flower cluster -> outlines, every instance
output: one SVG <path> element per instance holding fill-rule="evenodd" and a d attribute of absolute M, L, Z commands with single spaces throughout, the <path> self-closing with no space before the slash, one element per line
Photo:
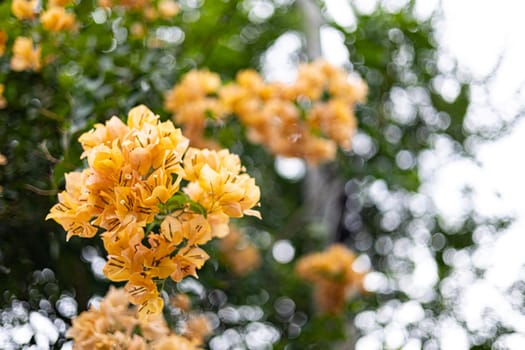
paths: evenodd
<path fill-rule="evenodd" d="M 47 9 L 41 12 L 38 0 L 13 0 L 11 4 L 11 12 L 17 19 L 28 21 L 33 21 L 35 24 L 40 23 L 45 30 L 55 33 L 63 31 L 72 31 L 77 27 L 76 16 L 64 7 L 71 3 L 71 0 L 51 0 L 47 2 Z M 34 43 L 32 37 L 19 36 L 15 38 L 12 48 L 12 55 L 10 63 L 11 69 L 15 71 L 23 71 L 27 70 L 38 71 L 42 68 L 41 46 Z M 4 54 L 9 35 L 4 31 L 0 31 L 0 57 Z"/>
<path fill-rule="evenodd" d="M 219 242 L 219 249 L 226 265 L 236 276 L 244 276 L 260 266 L 261 262 L 261 256 L 259 251 L 255 245 L 247 239 L 246 235 L 237 229 L 232 227 L 228 236 L 227 236 Z"/>
<path fill-rule="evenodd" d="M 299 260 L 296 266 L 296 272 L 298 276 L 314 285 L 315 300 L 317 308 L 321 312 L 331 313 L 336 314 L 342 311 L 345 303 L 355 292 L 363 290 L 362 283 L 365 274 L 356 272 L 352 267 L 355 257 L 354 253 L 342 245 L 338 244 L 330 247 L 324 252 L 320 253 L 315 253 L 305 256 Z"/>
<path fill-rule="evenodd" d="M 161 0 L 157 2 L 155 7 L 154 5 L 154 1 L 148 0 L 98 0 L 98 5 L 102 7 L 109 8 L 119 7 L 125 9 L 133 11 L 140 11 L 143 13 L 146 20 L 155 20 L 158 18 L 169 19 L 175 17 L 180 11 L 180 5 L 174 0 Z"/>
<path fill-rule="evenodd" d="M 70 31 L 76 28 L 76 18 L 74 14 L 70 12 L 67 12 L 65 8 L 61 6 L 52 6 L 46 11 L 41 14 L 40 20 L 43 27 L 48 30 L 52 32 Z"/>
<path fill-rule="evenodd" d="M 111 287 L 105 298 L 100 301 L 98 307 L 91 306 L 90 310 L 84 312 L 74 319 L 71 327 L 66 335 L 74 340 L 73 349 L 80 350 L 102 349 L 159 350 L 197 350 L 210 329 L 209 324 L 203 316 L 194 316 L 187 321 L 187 328 L 194 331 L 190 334 L 181 336 L 174 333 L 170 330 L 164 318 L 160 315 L 150 317 L 147 322 L 136 318 L 136 311 L 134 307 L 130 307 L 124 290 Z"/>
<path fill-rule="evenodd" d="M 212 328 L 209 319 L 204 315 L 200 313 L 192 312 L 185 315 L 185 319 L 181 323 L 181 327 L 182 335 L 188 339 L 194 344 L 199 346 L 203 344 L 203 342 L 212 332 Z"/>
<path fill-rule="evenodd" d="M 48 37 L 40 35 L 34 35 L 25 32 L 25 28 L 31 28 L 37 32 L 43 30 L 55 34 L 61 32 L 78 32 L 77 28 L 81 27 L 74 12 L 76 3 L 72 0 L 49 0 L 44 2 L 37 0 L 11 0 L 11 14 L 22 22 L 22 34 L 14 39 L 11 50 L 11 69 L 15 71 L 24 71 L 29 70 L 37 72 L 41 70 L 43 64 L 54 59 L 52 54 L 42 58 L 42 44 L 47 44 L 46 40 L 50 40 L 54 44 L 58 43 L 53 36 Z M 180 5 L 174 0 L 98 0 L 98 6 L 106 8 L 115 8 L 141 11 L 145 20 L 152 21 L 159 19 L 170 20 L 180 12 Z M 131 38 L 144 39 L 147 29 L 142 20 L 133 23 L 129 29 L 131 33 Z M 8 40 L 7 32 L 0 29 L 0 57 L 5 53 Z M 155 35 L 148 44 L 152 47 L 164 45 Z"/>
<path fill-rule="evenodd" d="M 28 37 L 22 37 L 20 36 L 15 39 L 12 50 L 13 53 L 10 64 L 12 70 L 17 71 L 31 70 L 35 71 L 39 71 L 41 68 L 41 47 L 37 45 L 36 48 L 32 39 Z"/>
<path fill-rule="evenodd" d="M 301 157 L 312 163 L 333 159 L 338 145 L 344 149 L 349 150 L 351 137 L 356 127 L 356 120 L 353 113 L 355 103 L 363 101 L 366 95 L 366 85 L 361 81 L 350 81 L 346 72 L 333 66 L 325 61 L 317 61 L 299 67 L 297 79 L 293 84 L 271 83 L 264 82 L 261 76 L 252 70 L 239 73 L 235 82 L 225 87 L 221 93 L 222 97 L 226 104 L 248 128 L 248 136 L 253 142 L 265 145 L 272 153 L 287 156 Z"/>
<path fill-rule="evenodd" d="M 189 275 L 197 276 L 196 270 L 201 268 L 208 258 L 207 254 L 200 246 L 215 237 L 224 237 L 229 233 L 229 217 L 241 217 L 245 215 L 260 216 L 258 212 L 252 209 L 259 202 L 260 192 L 253 178 L 243 172 L 239 157 L 225 150 L 215 151 L 188 148 L 188 139 L 170 122 L 160 122 L 158 116 L 143 105 L 131 109 L 126 125 L 117 117 L 111 118 L 105 125 L 99 124 L 79 138 L 84 150 L 82 157 L 87 159 L 88 167 L 82 171 L 66 174 L 66 190 L 58 195 L 59 203 L 54 206 L 47 217 L 56 220 L 67 232 L 67 236 L 94 237 L 99 231 L 108 255 L 108 260 L 103 270 L 104 274 L 112 281 L 127 281 L 125 288 L 131 303 L 139 306 L 138 310 L 141 317 L 162 312 L 163 302 L 158 288 L 168 277 L 177 282 Z"/>
<path fill-rule="evenodd" d="M 155 21 L 170 22 L 181 12 L 181 8 L 178 2 L 174 0 L 97 0 L 97 6 L 107 9 L 107 13 L 113 13 L 119 18 L 129 17 L 132 21 L 125 20 L 120 24 L 126 27 L 129 32 L 129 39 L 143 41 L 150 48 L 165 48 L 169 42 L 165 37 L 159 36 L 157 29 L 154 23 Z"/>
<path fill-rule="evenodd" d="M 199 71 L 196 70 L 188 72 L 177 85 L 166 93 L 165 104 L 165 110 L 173 113 L 175 122 L 183 127 L 184 133 L 190 140 L 192 145 L 196 147 L 218 148 L 217 144 L 203 137 L 205 128 L 208 120 L 217 122 L 224 118 L 228 112 L 217 96 L 221 86 L 221 80 L 218 74 L 207 71 Z"/>
<path fill-rule="evenodd" d="M 36 18 L 40 15 L 40 22 L 43 28 L 50 31 L 55 32 L 66 30 L 73 30 L 76 26 L 76 18 L 74 14 L 66 10 L 65 7 L 66 6 L 73 2 L 70 0 L 51 0 L 47 2 L 48 8 L 44 11 L 41 14 L 39 12 L 38 0 L 13 0 L 11 6 L 12 14 L 17 18 L 21 20 L 32 20 Z"/>
<path fill-rule="evenodd" d="M 239 73 L 233 83 L 221 85 L 218 75 L 205 71 L 192 71 L 183 78 L 181 84 L 175 87 L 166 94 L 165 108 L 174 114 L 175 121 L 192 130 L 191 136 L 202 143 L 202 131 L 210 115 L 219 120 L 226 114 L 235 114 L 247 128 L 248 138 L 255 143 L 262 144 L 274 154 L 286 156 L 302 157 L 312 164 L 333 159 L 338 146 L 346 150 L 350 149 L 351 137 L 355 130 L 357 122 L 353 112 L 355 104 L 364 100 L 367 92 L 367 86 L 362 80 L 350 78 L 344 70 L 333 66 L 327 62 L 322 60 L 299 66 L 297 80 L 290 85 L 277 82 L 266 82 L 256 71 L 248 70 Z"/>

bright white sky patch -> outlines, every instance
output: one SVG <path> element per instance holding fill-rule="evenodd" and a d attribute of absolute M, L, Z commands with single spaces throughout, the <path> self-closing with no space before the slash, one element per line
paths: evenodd
<path fill-rule="evenodd" d="M 327 15 L 333 19 L 337 24 L 350 30 L 354 28 L 357 25 L 355 16 L 352 10 L 348 1 L 344 0 L 326 0 L 326 11 Z"/>
<path fill-rule="evenodd" d="M 338 30 L 330 26 L 323 26 L 321 29 L 321 47 L 323 55 L 330 63 L 336 66 L 341 66 L 348 63 L 349 52 L 344 43 L 344 35 Z"/>
<path fill-rule="evenodd" d="M 441 44 L 452 51 L 462 64 L 476 75 L 486 75 L 494 66 L 507 43 L 508 33 L 500 24 L 508 20 L 505 15 L 509 10 L 508 6 L 502 4 L 509 1 L 494 2 L 474 0 L 464 0 L 460 1 L 442 1 L 445 20 L 439 40 Z"/>
<path fill-rule="evenodd" d="M 448 319 L 442 323 L 440 330 L 440 348 L 443 350 L 467 350 L 470 348 L 466 332 L 456 321 L 452 319 Z"/>
<path fill-rule="evenodd" d="M 357 11 L 362 14 L 369 15 L 367 14 L 372 14 L 376 9 L 378 4 L 378 0 L 354 0 L 354 5 Z"/>
<path fill-rule="evenodd" d="M 287 157 L 277 156 L 275 160 L 275 168 L 279 175 L 285 178 L 293 181 L 297 181 L 303 178 L 306 172 L 306 166 L 305 162 L 301 158 L 291 157 Z"/>
<path fill-rule="evenodd" d="M 287 32 L 280 36 L 270 48 L 266 52 L 262 60 L 263 76 L 270 81 L 275 81 L 292 82 L 296 77 L 296 65 L 290 59 L 302 46 L 301 38 L 299 36 L 296 32 Z"/>
<path fill-rule="evenodd" d="M 522 279 L 525 256 L 522 248 L 525 244 L 525 183 L 525 160 L 518 156 L 525 144 L 525 122 L 520 122 L 507 136 L 499 140 L 482 144 L 469 142 L 475 155 L 474 160 L 462 159 L 455 152 L 453 142 L 445 138 L 433 140 L 434 148 L 417 156 L 420 173 L 425 182 L 421 191 L 432 198 L 439 213 L 453 226 L 461 222 L 471 205 L 481 217 L 499 217 L 514 214 L 518 219 L 507 231 L 497 236 L 492 233 L 474 235 L 479 247 L 473 252 L 460 251 L 448 253 L 456 272 L 440 285 L 443 293 L 459 303 L 454 311 L 473 331 L 487 321 L 484 313 L 487 309 L 493 309 L 498 320 L 520 333 L 499 337 L 494 349 L 512 349 L 521 350 L 525 348 L 525 331 L 515 325 L 525 323 L 525 317 L 512 305 L 519 302 L 511 300 L 505 292 L 510 285 Z M 523 70 L 525 59 L 525 47 L 523 43 L 525 2 L 513 0 L 492 1 L 468 0 L 455 1 L 421 0 L 416 3 L 415 13 L 418 18 L 427 18 L 439 2 L 443 8 L 442 17 L 434 22 L 438 25 L 438 41 L 443 50 L 437 66 L 444 75 L 436 84 L 453 99 L 457 89 L 457 82 L 448 80 L 447 74 L 453 74 L 454 60 L 458 61 L 461 80 L 461 72 L 471 74 L 475 81 L 486 78 L 500 60 L 500 66 L 485 86 L 479 84 L 472 87 L 471 95 L 473 104 L 469 111 L 465 127 L 470 132 L 487 131 L 515 119 L 525 105 L 525 74 Z M 357 342 L 357 350 L 382 349 L 385 344 L 396 347 L 400 339 L 404 338 L 403 350 L 421 349 L 421 341 L 406 338 L 393 327 L 389 332 L 379 331 L 372 328 L 362 327 L 368 333 Z M 438 320 L 436 326 L 439 330 L 439 344 L 435 344 L 435 348 L 459 350 L 470 348 L 469 338 L 462 325 L 452 318 Z M 371 14 L 381 2 L 393 10 L 404 0 L 355 0 L 353 3 L 360 14 Z M 388 281 L 380 272 L 371 274 L 365 283 L 371 289 L 386 290 Z M 420 264 L 420 277 L 429 277 L 421 288 L 426 289 L 436 282 L 435 266 Z M 330 0 L 327 14 L 340 24 L 345 22 L 336 15 L 348 7 L 335 0 Z M 407 278 L 401 281 L 407 292 L 417 287 L 414 279 Z M 480 278 L 473 273 L 474 268 L 485 269 L 485 276 Z M 473 190 L 467 197 L 464 191 L 467 187 Z M 323 49 L 328 56 L 330 51 Z"/>

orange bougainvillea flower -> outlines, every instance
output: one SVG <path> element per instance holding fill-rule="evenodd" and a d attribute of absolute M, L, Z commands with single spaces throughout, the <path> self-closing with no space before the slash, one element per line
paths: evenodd
<path fill-rule="evenodd" d="M 12 70 L 17 71 L 31 70 L 35 71 L 39 71 L 41 68 L 41 48 L 38 46 L 34 47 L 32 39 L 27 37 L 17 37 L 14 43 L 13 48 L 13 55 L 11 59 L 10 65 Z"/>
<path fill-rule="evenodd" d="M 0 57 L 3 56 L 3 55 L 5 51 L 5 47 L 8 39 L 8 35 L 7 34 L 4 30 L 0 30 Z"/>
<path fill-rule="evenodd" d="M 342 311 L 345 303 L 354 293 L 363 290 L 363 279 L 366 274 L 357 272 L 352 267 L 355 257 L 353 252 L 341 244 L 337 244 L 329 247 L 325 252 L 308 254 L 299 260 L 295 268 L 297 274 L 303 279 L 314 284 L 315 300 L 318 311 L 337 314 Z"/>
<path fill-rule="evenodd" d="M 74 14 L 66 11 L 63 7 L 59 6 L 55 6 L 50 8 L 46 11 L 42 13 L 40 20 L 42 25 L 45 29 L 53 32 L 57 32 L 69 30 L 73 30 L 76 26 L 76 18 Z"/>
<path fill-rule="evenodd" d="M 225 117 L 228 111 L 225 109 L 225 105 L 221 103 L 217 97 L 217 93 L 221 87 L 221 81 L 219 75 L 205 70 L 201 71 L 197 70 L 193 70 L 186 74 L 178 85 L 166 93 L 165 104 L 165 109 L 173 114 L 175 122 L 183 127 L 184 132 L 190 139 L 192 146 L 202 148 L 207 148 L 218 149 L 218 145 L 211 141 L 204 138 L 204 131 L 206 126 L 210 120 L 217 122 Z"/>
<path fill-rule="evenodd" d="M 261 256 L 259 251 L 255 245 L 247 239 L 246 235 L 242 233 L 239 229 L 234 228 L 230 228 L 230 233 L 223 239 L 219 243 L 219 250 L 223 256 L 226 265 L 236 276 L 243 276 L 249 273 L 261 265 Z"/>
<path fill-rule="evenodd" d="M 251 142 L 264 145 L 271 153 L 289 157 L 299 157 L 314 165 L 324 161 L 331 160 L 336 156 L 338 146 L 347 151 L 351 149 L 351 139 L 357 127 L 357 122 L 354 113 L 356 103 L 364 102 L 367 92 L 367 86 L 362 80 L 350 76 L 345 70 L 335 67 L 323 60 L 299 66 L 297 80 L 289 84 L 274 82 L 266 82 L 260 74 L 253 70 L 247 70 L 239 72 L 234 82 L 222 86 L 219 75 L 206 71 L 193 70 L 183 76 L 180 83 L 166 93 L 165 100 L 165 109 L 173 114 L 175 122 L 181 124 L 194 146 L 212 148 L 218 148 L 203 137 L 207 125 L 220 125 L 221 120 L 228 114 L 234 114 L 246 128 L 247 136 Z"/>
<path fill-rule="evenodd" d="M 93 208 L 87 201 L 87 193 L 83 187 L 83 183 L 86 177 L 86 171 L 82 172 L 74 172 L 66 174 L 66 190 L 58 195 L 59 203 L 52 208 L 46 219 L 52 218 L 63 226 L 68 231 L 67 239 L 75 235 L 81 237 L 89 238 L 94 236 L 97 232 L 97 228 L 91 225 L 90 221 L 93 215 Z"/>
<path fill-rule="evenodd" d="M 148 4 L 150 0 L 98 0 L 98 2 L 99 6 L 106 7 L 121 6 L 129 9 L 136 10 L 144 8 Z"/>
<path fill-rule="evenodd" d="M 158 11 L 161 17 L 168 19 L 175 17 L 180 11 L 180 7 L 176 1 L 172 0 L 160 0 L 158 4 Z"/>
<path fill-rule="evenodd" d="M 2 109 L 6 107 L 7 105 L 7 101 L 3 95 L 5 87 L 4 84 L 0 84 L 0 109 Z M 2 165 L 1 163 L 0 161 L 0 165 Z"/>
<path fill-rule="evenodd" d="M 158 341 L 153 345 L 152 349 L 155 350 L 197 350 L 202 349 L 189 340 L 183 337 L 173 334 L 163 338 Z"/>
<path fill-rule="evenodd" d="M 12 2 L 11 9 L 14 16 L 21 20 L 28 19 L 34 19 L 37 15 L 36 11 L 38 0 L 13 0 Z"/>
<path fill-rule="evenodd" d="M 250 209 L 257 205 L 260 198 L 260 190 L 255 184 L 255 180 L 246 174 L 242 174 L 243 169 L 238 156 L 230 153 L 226 150 L 217 151 L 201 150 L 190 148 L 186 154 L 184 161 L 185 178 L 191 183 L 184 189 L 192 199 L 202 204 L 209 213 L 223 213 L 230 217 L 240 217 L 244 215 L 261 216 L 258 212 Z"/>
<path fill-rule="evenodd" d="M 182 312 L 186 312 L 190 310 L 192 305 L 191 301 L 188 295 L 184 293 L 175 293 L 177 294 L 171 296 L 170 299 L 170 304 L 174 307 L 179 308 Z"/>
<path fill-rule="evenodd" d="M 192 341 L 194 344 L 201 345 L 206 337 L 208 337 L 212 332 L 212 328 L 210 322 L 206 316 L 201 314 L 190 314 L 188 318 L 184 324 L 183 333 L 184 336 Z"/>
<path fill-rule="evenodd" d="M 49 0 L 48 3 L 49 6 L 52 7 L 57 6 L 64 7 L 72 3 L 73 3 L 74 0 Z"/>
<path fill-rule="evenodd" d="M 198 345 L 202 342 L 202 338 L 195 337 L 196 332 L 183 336 L 172 333 L 162 315 L 150 316 L 147 322 L 136 317 L 136 308 L 130 307 L 126 297 L 127 293 L 122 289 L 110 288 L 107 294 L 96 307 L 92 305 L 89 310 L 82 313 L 72 320 L 72 326 L 65 335 L 73 340 L 73 349 L 79 350 L 108 349 L 153 350 L 171 349 L 182 350 L 199 350 Z M 199 326 L 194 322 L 191 329 L 203 330 L 205 325 Z"/>
<path fill-rule="evenodd" d="M 87 159 L 88 168 L 81 171 L 66 174 L 66 190 L 58 194 L 59 203 L 53 207 L 47 217 L 60 223 L 67 232 L 67 240 L 74 236 L 93 238 L 99 231 L 109 258 L 102 271 L 111 281 L 126 282 L 125 290 L 131 303 L 138 305 L 139 316 L 144 319 L 161 312 L 163 304 L 158 287 L 167 277 L 177 282 L 190 275 L 198 278 L 197 272 L 210 257 L 200 246 L 217 237 L 223 237 L 229 232 L 228 227 L 229 218 L 250 215 L 260 216 L 251 208 L 259 203 L 260 191 L 252 177 L 245 173 L 238 157 L 225 150 L 219 152 L 206 150 L 188 149 L 188 141 L 171 122 L 159 122 L 159 116 L 144 106 L 139 106 L 130 110 L 126 124 L 114 117 L 104 124 L 98 124 L 78 138 L 84 150 L 81 157 Z M 183 179 L 186 186 L 181 188 Z"/>
<path fill-rule="evenodd" d="M 301 157 L 313 164 L 335 158 L 337 145 L 346 150 L 350 149 L 352 135 L 356 128 L 356 120 L 353 114 L 354 104 L 363 101 L 366 95 L 366 86 L 362 81 L 350 79 L 345 71 L 320 60 L 310 64 L 300 65 L 297 80 L 291 84 L 267 83 L 253 70 L 240 72 L 235 82 L 224 87 L 220 93 L 221 99 L 239 118 L 248 128 L 248 137 L 252 142 L 264 144 L 272 153 L 285 156 Z"/>

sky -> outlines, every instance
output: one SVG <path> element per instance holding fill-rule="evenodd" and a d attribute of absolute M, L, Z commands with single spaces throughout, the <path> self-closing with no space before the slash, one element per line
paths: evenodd
<path fill-rule="evenodd" d="M 476 94 L 476 88 L 473 93 L 474 106 L 470 108 L 467 123 L 473 130 L 514 120 L 525 105 L 525 95 L 519 90 L 525 85 L 525 73 L 521 67 L 525 59 L 525 46 L 523 42 L 525 23 L 522 19 L 522 15 L 525 11 L 525 2 L 517 0 L 487 1 L 459 0 L 461 1 L 443 1 L 444 19 L 439 23 L 440 33 L 439 40 L 448 54 L 456 58 L 462 69 L 470 74 L 476 79 L 483 79 L 500 62 L 494 78 L 489 81 L 489 92 Z M 506 136 L 494 141 L 481 143 L 474 146 L 475 161 L 459 160 L 451 160 L 433 180 L 435 186 L 433 196 L 438 208 L 449 217 L 454 217 L 461 209 L 461 199 L 458 195 L 458 188 L 464 184 L 470 184 L 477 190 L 473 201 L 477 211 L 483 215 L 488 216 L 507 214 L 513 215 L 517 220 L 513 226 L 496 241 L 491 257 L 492 264 L 486 278 L 500 287 L 506 287 L 517 278 L 518 271 L 525 262 L 525 256 L 520 249 L 525 241 L 525 206 L 522 201 L 525 196 L 525 187 L 522 180 L 525 176 L 525 162 L 520 162 L 519 151 L 525 144 L 525 122 L 517 121 Z"/>
<path fill-rule="evenodd" d="M 475 161 L 453 160 L 448 164 L 432 179 L 434 199 L 438 209 L 451 218 L 462 210 L 461 203 L 463 199 L 458 193 L 458 188 L 465 183 L 473 186 L 476 192 L 473 201 L 477 212 L 485 216 L 512 215 L 516 220 L 509 229 L 496 238 L 489 236 L 473 255 L 478 257 L 477 261 L 472 261 L 468 267 L 481 267 L 486 269 L 484 278 L 465 287 L 459 297 L 465 301 L 460 311 L 470 328 L 478 329 L 483 327 L 483 314 L 490 308 L 501 322 L 517 332 L 506 337 L 502 337 L 499 346 L 506 349 L 525 349 L 525 318 L 512 305 L 521 302 L 522 295 L 517 295 L 515 301 L 505 295 L 505 291 L 515 282 L 524 279 L 523 270 L 525 259 L 522 248 L 525 243 L 525 206 L 523 200 L 525 193 L 525 164 L 519 156 L 525 142 L 525 122 L 518 120 L 507 135 L 497 140 L 474 145 Z M 482 130 L 516 119 L 525 104 L 525 99 L 522 90 L 525 78 L 521 63 L 525 61 L 525 46 L 523 42 L 525 23 L 522 18 L 525 8 L 525 2 L 517 0 L 491 1 L 442 1 L 444 19 L 439 23 L 440 33 L 439 40 L 447 54 L 457 59 L 461 68 L 475 79 L 483 80 L 491 71 L 495 71 L 494 77 L 488 80 L 488 88 L 473 88 L 473 105 L 470 109 L 466 127 L 475 130 Z M 459 349 L 451 343 L 448 349 Z"/>

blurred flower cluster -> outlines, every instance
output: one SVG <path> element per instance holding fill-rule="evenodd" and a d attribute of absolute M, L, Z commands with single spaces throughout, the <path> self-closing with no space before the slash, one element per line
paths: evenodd
<path fill-rule="evenodd" d="M 320 312 L 337 314 L 342 312 L 346 302 L 352 295 L 359 291 L 363 290 L 363 282 L 364 274 L 355 271 L 352 267 L 355 257 L 354 253 L 345 246 L 340 244 L 337 244 L 330 247 L 324 252 L 310 254 L 303 257 L 297 262 L 296 269 L 298 276 L 314 285 L 314 294 L 316 306 Z"/>
<path fill-rule="evenodd" d="M 39 0 L 12 0 L 10 9 L 11 15 L 19 22 L 16 23 L 7 18 L 0 32 L 0 57 L 7 52 L 11 53 L 10 68 L 14 71 L 32 71 L 37 72 L 41 70 L 43 65 L 52 61 L 57 53 L 56 48 L 63 44 L 63 40 L 52 35 L 61 32 L 74 32 L 79 35 L 85 27 L 91 23 L 79 21 L 75 13 L 77 5 L 74 0 L 50 0 L 45 2 L 45 7 Z M 152 1 L 148 0 L 98 0 L 99 9 L 112 10 L 131 10 L 140 12 L 145 20 L 152 21 L 159 19 L 169 20 L 174 17 L 181 11 L 177 2 L 173 0 Z M 141 21 L 136 21 L 131 25 L 130 30 L 132 37 L 140 39 L 146 36 L 146 28 Z M 42 57 L 42 47 L 44 43 L 49 44 L 47 57 Z M 153 39 L 152 46 L 158 46 L 162 44 Z M 9 38 L 12 34 L 16 34 L 14 38 Z M 9 43 L 11 50 L 6 50 Z M 0 108 L 3 108 L 1 100 Z"/>
<path fill-rule="evenodd" d="M 231 227 L 229 235 L 227 236 L 219 242 L 219 250 L 222 255 L 225 265 L 237 276 L 243 276 L 249 273 L 258 267 L 259 267 L 262 261 L 260 253 L 256 245 L 249 240 L 246 234 L 236 228 Z"/>
<path fill-rule="evenodd" d="M 131 34 L 131 38 L 136 39 L 142 39 L 146 37 L 148 30 L 148 22 L 152 22 L 158 20 L 169 20 L 175 17 L 180 13 L 181 9 L 178 3 L 174 0 L 98 0 L 98 6 L 107 10 L 114 10 L 122 12 L 128 11 L 139 15 L 140 19 L 133 21 L 129 29 Z M 155 39 L 150 42 L 150 46 L 155 47 L 164 45 L 158 40 Z"/>
<path fill-rule="evenodd" d="M 219 123 L 225 118 L 228 113 L 226 107 L 219 98 L 218 94 L 221 89 L 221 80 L 218 74 L 205 70 L 193 70 L 184 75 L 179 83 L 166 93 L 165 100 L 165 109 L 173 114 L 173 118 L 176 124 L 182 126 L 185 134 L 190 140 L 191 144 L 196 147 L 207 147 L 215 149 L 220 146 L 213 141 L 204 137 L 205 129 L 208 122 Z"/>
<path fill-rule="evenodd" d="M 72 4 L 73 0 L 51 0 L 47 2 L 47 8 L 41 12 L 39 1 L 35 0 L 13 0 L 11 6 L 12 14 L 20 20 L 31 20 L 40 19 L 40 23 L 44 29 L 53 32 L 58 32 L 66 30 L 73 30 L 76 26 L 76 17 L 74 13 L 68 11 L 66 7 Z"/>
<path fill-rule="evenodd" d="M 219 75 L 208 71 L 192 71 L 182 78 L 182 82 L 166 93 L 165 109 L 173 113 L 175 121 L 183 126 L 189 133 L 196 144 L 210 144 L 203 137 L 205 127 L 208 120 L 215 123 L 220 122 L 227 114 L 235 114 L 246 127 L 249 140 L 258 144 L 263 144 L 272 154 L 287 156 L 300 157 L 313 164 L 334 159 L 338 146 L 345 150 L 349 150 L 351 146 L 351 138 L 357 126 L 357 122 L 354 113 L 355 104 L 364 101 L 367 93 L 367 86 L 362 80 L 349 77 L 347 72 L 330 64 L 322 59 L 313 63 L 300 65 L 295 83 L 287 84 L 276 82 L 266 82 L 260 74 L 253 70 L 241 71 L 234 82 L 222 85 Z"/>
<path fill-rule="evenodd" d="M 204 315 L 191 314 L 183 323 L 183 334 L 179 335 L 171 331 L 162 315 L 156 315 L 151 317 L 146 321 L 137 318 L 135 307 L 130 307 L 124 290 L 111 287 L 107 294 L 96 307 L 92 305 L 90 309 L 73 319 L 72 326 L 66 335 L 74 340 L 74 349 L 82 350 L 95 349 L 166 350 L 190 350 L 199 349 L 204 339 L 211 331 L 211 326 Z"/>
<path fill-rule="evenodd" d="M 65 228 L 68 240 L 71 236 L 92 237 L 99 233 L 109 257 L 103 272 L 112 281 L 127 281 L 125 288 L 130 302 L 139 306 L 138 310 L 141 317 L 160 313 L 163 307 L 163 300 L 159 294 L 159 289 L 168 277 L 177 282 L 189 275 L 197 276 L 196 272 L 210 256 L 199 246 L 216 237 L 225 237 L 229 231 L 229 218 L 246 215 L 259 216 L 258 212 L 251 208 L 259 203 L 260 191 L 253 178 L 244 172 L 239 157 L 225 150 L 215 151 L 188 148 L 188 139 L 170 122 L 160 122 L 158 116 L 143 105 L 130 110 L 126 124 L 116 117 L 111 118 L 105 125 L 99 124 L 79 138 L 84 150 L 82 157 L 87 159 L 88 167 L 82 171 L 66 173 L 66 190 L 58 195 L 59 203 L 52 208 L 46 219 L 53 219 Z"/>
<path fill-rule="evenodd" d="M 154 20 L 160 17 L 166 19 L 174 17 L 180 12 L 180 8 L 177 2 L 173 0 L 161 0 L 157 1 L 145 0 L 98 0 L 99 7 L 112 8 L 118 7 L 134 11 L 138 11 L 144 14 L 145 19 Z"/>
<path fill-rule="evenodd" d="M 47 2 L 47 8 L 41 9 L 38 0 L 13 0 L 11 4 L 11 12 L 18 20 L 30 22 L 30 26 L 40 26 L 45 30 L 54 33 L 65 31 L 74 31 L 78 26 L 75 14 L 71 10 L 72 0 L 51 0 Z M 42 66 L 42 50 L 40 45 L 34 42 L 32 36 L 23 36 L 21 35 L 16 37 L 12 46 L 12 55 L 10 63 L 11 69 L 15 71 L 22 71 L 26 70 L 39 71 Z M 0 55 L 4 53 L 8 39 L 8 35 L 3 29 L 0 33 Z"/>

